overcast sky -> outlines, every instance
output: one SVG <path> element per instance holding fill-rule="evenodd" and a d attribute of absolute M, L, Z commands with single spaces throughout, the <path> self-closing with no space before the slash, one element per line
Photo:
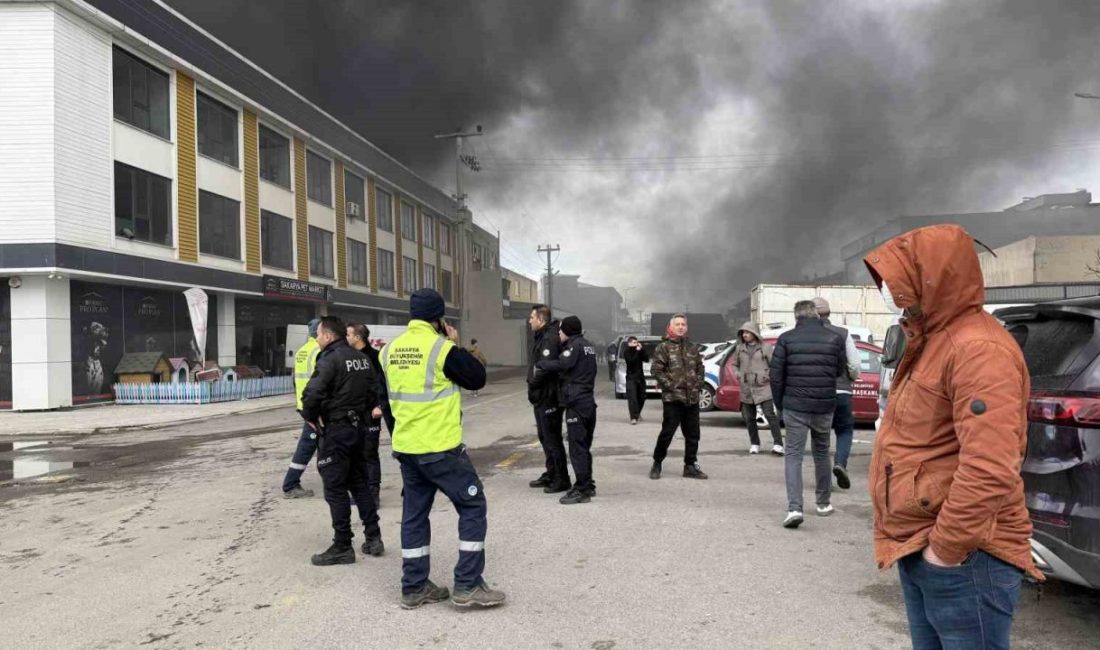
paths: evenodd
<path fill-rule="evenodd" d="M 487 135 L 470 142 L 484 169 L 463 174 L 477 224 L 502 231 L 502 263 L 536 278 L 543 260 L 535 251 L 540 242 L 561 244 L 556 268 L 590 283 L 616 285 L 634 308 L 658 310 L 690 304 L 695 311 L 719 311 L 741 300 L 755 282 L 780 282 L 840 269 L 839 248 L 871 227 L 900 214 L 999 210 L 1029 195 L 1086 188 L 1100 192 L 1100 102 L 1073 98 L 1074 91 L 1100 91 L 1100 1 L 971 0 L 966 2 L 923 0 L 733 0 L 728 2 L 449 0 L 405 2 L 250 0 L 170 0 L 170 4 L 448 192 L 454 189 L 454 144 L 433 140 L 432 133 L 482 124 Z"/>

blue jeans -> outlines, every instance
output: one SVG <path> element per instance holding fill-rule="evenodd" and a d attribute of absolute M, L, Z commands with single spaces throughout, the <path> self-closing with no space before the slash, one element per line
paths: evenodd
<path fill-rule="evenodd" d="M 285 476 L 283 486 L 283 491 L 288 492 L 299 486 L 301 477 L 317 449 L 317 441 L 315 433 L 308 423 L 303 423 L 303 428 L 290 464 Z"/>
<path fill-rule="evenodd" d="M 846 468 L 852 446 L 854 430 L 854 417 L 852 407 L 852 394 L 838 393 L 836 397 L 836 406 L 833 419 L 833 427 L 836 438 L 836 451 L 834 459 L 835 465 Z"/>
<path fill-rule="evenodd" d="M 1023 571 L 980 550 L 975 552 L 959 567 L 940 567 L 929 564 L 919 552 L 900 559 L 898 566 L 914 650 L 1008 649 L 1010 645 L 1010 631 L 1014 610 L 1020 593 Z"/>

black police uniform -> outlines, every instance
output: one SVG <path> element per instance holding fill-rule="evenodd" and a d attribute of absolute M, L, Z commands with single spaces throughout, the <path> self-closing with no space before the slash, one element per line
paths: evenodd
<path fill-rule="evenodd" d="M 304 390 L 302 416 L 308 422 L 321 423 L 317 467 L 323 483 L 325 499 L 330 508 L 334 532 L 333 545 L 341 549 L 350 548 L 353 535 L 350 522 L 351 515 L 349 493 L 356 503 L 363 521 L 367 541 L 381 538 L 377 511 L 369 485 L 370 470 L 367 455 L 367 431 L 370 411 L 378 405 L 377 378 L 369 359 L 340 338 L 327 346 L 318 357 L 314 374 Z"/>
<path fill-rule="evenodd" d="M 395 426 L 393 415 L 389 404 L 387 387 L 380 359 L 380 352 L 368 343 L 362 351 L 371 361 L 376 374 L 376 392 L 382 413 L 382 418 L 369 418 L 366 442 L 366 454 L 370 469 L 368 481 L 376 509 L 380 507 L 381 467 L 379 452 L 382 423 L 384 418 L 392 437 Z"/>
<path fill-rule="evenodd" d="M 536 371 L 536 362 L 543 360 L 558 360 L 561 350 L 559 335 L 559 322 L 555 319 L 534 334 L 534 341 L 530 356 L 527 379 L 528 385 L 528 398 L 533 408 L 539 441 L 543 449 L 545 458 L 545 473 L 531 483 L 531 487 L 546 487 L 553 490 L 568 489 L 570 485 L 565 446 L 562 435 L 562 424 L 563 410 L 559 403 L 558 387 L 559 379 L 557 373 Z"/>
<path fill-rule="evenodd" d="M 571 337 L 566 343 L 558 359 L 540 361 L 536 364 L 539 370 L 559 373 L 559 400 L 566 410 L 566 425 L 569 442 L 569 454 L 575 476 L 574 489 L 590 496 L 595 493 L 595 485 L 592 476 L 592 465 L 591 448 L 596 422 L 596 405 L 594 395 L 597 367 L 595 347 L 580 334 Z"/>

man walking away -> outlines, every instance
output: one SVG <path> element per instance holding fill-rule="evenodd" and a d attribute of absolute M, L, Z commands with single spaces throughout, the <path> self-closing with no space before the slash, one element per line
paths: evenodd
<path fill-rule="evenodd" d="M 437 490 L 445 494 L 458 512 L 459 558 L 454 571 L 453 604 L 460 607 L 501 605 L 506 594 L 490 588 L 482 577 L 485 560 L 484 546 L 487 529 L 487 503 L 483 486 L 462 442 L 461 387 L 473 391 L 485 386 L 486 370 L 469 352 L 457 346 L 460 334 L 443 320 L 446 306 L 440 293 L 424 287 L 410 296 L 410 320 L 407 331 L 389 343 L 382 351 L 382 363 L 389 384 L 391 405 L 397 425 L 392 442 L 394 455 L 400 463 L 403 483 L 403 511 L 401 532 L 403 567 L 401 606 L 407 610 L 448 598 L 448 589 L 436 586 L 429 578 L 431 529 L 429 518 Z"/>
<path fill-rule="evenodd" d="M 785 450 L 785 471 L 788 511 L 782 526 L 796 529 L 803 521 L 803 497 L 802 462 L 808 435 L 811 439 L 816 481 L 816 511 L 819 516 L 832 515 L 831 495 L 830 430 L 836 405 L 836 382 L 839 375 L 845 372 L 847 364 L 843 341 L 839 334 L 827 329 L 818 317 L 812 301 L 798 301 L 793 308 L 797 326 L 779 337 L 771 362 L 771 386 L 775 406 L 781 411 L 787 430 Z"/>
<path fill-rule="evenodd" d="M 294 453 L 284 478 L 283 487 L 284 498 L 304 498 L 313 496 L 313 491 L 301 487 L 300 479 L 317 449 L 317 433 L 307 422 L 303 422 L 303 427 Z M 307 324 L 308 338 L 304 345 L 295 352 L 294 380 L 296 399 L 296 410 L 302 411 L 302 396 L 306 386 L 313 374 L 320 349 L 316 339 L 318 326 L 320 319 L 314 318 Z"/>
<path fill-rule="evenodd" d="M 471 339 L 471 346 L 469 351 L 482 365 L 482 366 L 487 368 L 487 359 L 478 347 L 478 339 Z M 478 397 L 480 392 L 476 390 L 472 392 L 474 397 Z"/>
<path fill-rule="evenodd" d="M 379 451 L 382 420 L 384 416 L 393 433 L 393 420 L 388 403 L 388 394 L 379 359 L 379 352 L 370 343 L 370 331 L 367 325 L 362 324 L 348 323 L 346 327 L 347 333 L 346 338 L 349 345 L 367 356 L 375 373 L 376 384 L 375 389 L 379 397 L 379 406 L 372 410 L 367 430 L 366 447 L 366 454 L 370 470 L 368 481 L 376 509 L 380 508 L 381 466 Z"/>
<path fill-rule="evenodd" d="M 859 352 L 847 329 L 832 324 L 830 320 L 831 309 L 827 300 L 821 297 L 815 297 L 813 301 L 815 309 L 826 328 L 842 336 L 845 346 L 846 371 L 838 376 L 836 387 L 837 397 L 832 426 L 837 440 L 833 471 L 839 488 L 846 490 L 850 488 L 850 478 L 846 468 L 852 445 L 855 421 L 852 406 L 853 392 L 851 383 L 859 379 L 861 364 Z"/>
<path fill-rule="evenodd" d="M 894 379 L 882 425 L 876 436 L 869 474 L 874 515 L 874 546 L 879 569 L 897 564 L 914 648 L 1009 648 L 1012 622 L 1024 572 L 1041 581 L 1043 577 L 1034 565 L 1029 542 L 1032 530 L 1020 472 L 1027 446 L 1027 411 L 1031 384 L 1020 348 L 1009 333 L 983 309 L 985 294 L 982 274 L 972 238 L 958 225 L 935 225 L 902 234 L 871 252 L 864 260 L 887 305 L 903 313 L 906 347 Z"/>
<path fill-rule="evenodd" d="M 779 456 L 785 455 L 779 421 L 774 408 L 770 383 L 770 363 L 773 352 L 772 347 L 761 340 L 758 328 L 753 321 L 746 321 L 738 332 L 739 340 L 733 353 L 733 366 L 737 370 L 741 391 L 741 410 L 750 438 L 749 454 L 759 454 L 760 446 L 757 418 L 758 409 L 762 412 L 769 425 L 773 441 L 772 454 Z"/>
<path fill-rule="evenodd" d="M 366 453 L 367 417 L 378 406 L 377 381 L 374 370 L 366 356 L 350 347 L 346 341 L 346 327 L 337 317 L 327 316 L 319 321 L 317 341 L 322 351 L 317 360 L 316 371 L 304 390 L 301 416 L 319 435 L 319 451 L 317 465 L 324 487 L 325 499 L 329 506 L 334 534 L 332 547 L 311 558 L 312 564 L 319 566 L 355 563 L 355 556 L 351 544 L 353 536 L 350 524 L 351 495 L 355 500 L 363 519 L 366 540 L 362 549 L 365 554 L 380 556 L 384 551 L 375 504 L 368 484 L 370 469 Z"/>
<path fill-rule="evenodd" d="M 697 458 L 700 436 L 699 413 L 699 397 L 705 378 L 703 362 L 698 347 L 687 338 L 688 326 L 686 316 L 678 314 L 671 318 L 664 338 L 654 351 L 651 372 L 662 390 L 663 423 L 653 454 L 653 464 L 650 471 L 650 479 L 660 479 L 662 470 L 662 464 L 677 428 L 681 428 L 685 441 L 683 477 L 698 479 L 709 478 L 698 465 Z"/>
<path fill-rule="evenodd" d="M 567 505 L 589 502 L 596 492 L 592 474 L 591 446 L 593 441 L 597 407 L 594 397 L 594 388 L 597 371 L 595 347 L 582 336 L 582 322 L 575 316 L 569 316 L 561 322 L 559 338 L 564 348 L 557 360 L 540 360 L 536 366 L 539 371 L 547 370 L 559 373 L 560 401 L 566 412 L 567 433 L 569 441 L 569 453 L 576 480 L 570 491 L 560 499 L 560 503 Z"/>
<path fill-rule="evenodd" d="M 568 491 L 571 487 L 567 464 L 566 451 L 562 436 L 564 411 L 559 404 L 558 386 L 559 380 L 557 372 L 536 370 L 536 364 L 543 360 L 558 360 L 561 349 L 559 334 L 560 323 L 552 318 L 552 312 L 548 306 L 540 304 L 534 306 L 529 316 L 529 325 L 533 334 L 533 344 L 529 359 L 527 378 L 529 402 L 533 408 L 538 438 L 545 456 L 545 470 L 541 476 L 529 483 L 531 488 L 541 488 L 548 494 Z"/>
<path fill-rule="evenodd" d="M 626 394 L 628 402 L 628 408 L 631 424 L 635 426 L 640 418 L 642 409 L 646 400 L 646 382 L 644 374 L 644 364 L 650 362 L 650 358 L 640 341 L 636 337 L 632 336 L 627 339 L 626 348 L 623 355 L 626 366 Z"/>

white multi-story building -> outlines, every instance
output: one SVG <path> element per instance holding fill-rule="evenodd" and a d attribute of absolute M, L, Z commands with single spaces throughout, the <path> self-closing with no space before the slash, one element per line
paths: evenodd
<path fill-rule="evenodd" d="M 224 366 L 255 365 L 270 373 L 285 373 L 285 327 L 327 313 L 370 324 L 406 322 L 408 293 L 423 285 L 437 288 L 449 300 L 448 316 L 459 317 L 458 225 L 453 200 L 334 118 L 159 1 L 59 0 L 35 2 L 0 1 L 0 408 L 44 409 L 112 399 L 113 370 L 124 352 L 151 351 L 193 359 L 199 356 L 183 291 L 194 286 L 205 290 L 210 300 L 206 358 Z"/>

